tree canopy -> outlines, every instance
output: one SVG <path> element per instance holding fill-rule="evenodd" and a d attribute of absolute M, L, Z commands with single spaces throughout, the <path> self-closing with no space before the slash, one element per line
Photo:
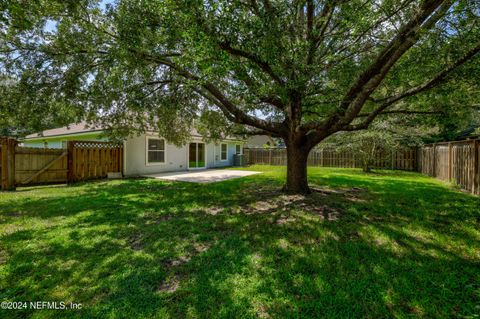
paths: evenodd
<path fill-rule="evenodd" d="M 380 117 L 412 115 L 430 115 L 477 107 L 480 96 L 478 54 L 480 50 L 480 2 L 473 0 L 452 1 L 434 0 L 354 0 L 350 1 L 224 0 L 189 1 L 177 0 L 121 0 L 111 3 L 88 0 L 68 1 L 34 1 L 6 0 L 1 16 L 0 67 L 10 77 L 34 89 L 36 107 L 47 109 L 52 104 L 81 109 L 91 118 L 113 127 L 121 134 L 143 131 L 153 126 L 167 139 L 180 143 L 188 140 L 188 132 L 194 121 L 214 136 L 220 136 L 226 128 L 249 134 L 266 134 L 284 139 L 288 150 L 287 188 L 294 191 L 309 191 L 306 179 L 306 157 L 311 149 L 327 137 L 337 132 L 363 130 Z"/>

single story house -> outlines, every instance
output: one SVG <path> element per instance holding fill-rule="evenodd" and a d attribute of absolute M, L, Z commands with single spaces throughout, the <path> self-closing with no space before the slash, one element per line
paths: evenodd
<path fill-rule="evenodd" d="M 243 153 L 244 140 L 232 137 L 228 137 L 218 142 L 205 142 L 200 134 L 193 130 L 190 141 L 180 147 L 170 143 L 154 132 L 150 132 L 137 136 L 129 137 L 123 141 L 124 161 L 123 170 L 124 176 L 132 176 L 167 172 L 233 166 L 234 162 L 234 155 Z M 66 127 L 48 130 L 26 136 L 23 142 L 23 146 L 41 148 L 66 148 L 68 140 L 96 141 L 109 141 L 104 135 L 104 130 L 100 128 L 89 127 L 83 122 L 78 124 L 73 124 Z"/>

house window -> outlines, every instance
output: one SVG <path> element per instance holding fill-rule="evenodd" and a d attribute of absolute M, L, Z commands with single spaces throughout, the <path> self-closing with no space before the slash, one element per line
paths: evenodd
<path fill-rule="evenodd" d="M 166 146 L 165 141 L 164 139 L 154 138 L 147 138 L 147 164 L 160 164 L 165 163 L 166 159 Z"/>
<path fill-rule="evenodd" d="M 221 147 L 221 161 L 226 161 L 227 159 L 227 144 L 223 144 L 222 142 Z"/>
<path fill-rule="evenodd" d="M 242 154 L 242 148 L 240 144 L 236 144 L 236 154 Z"/>

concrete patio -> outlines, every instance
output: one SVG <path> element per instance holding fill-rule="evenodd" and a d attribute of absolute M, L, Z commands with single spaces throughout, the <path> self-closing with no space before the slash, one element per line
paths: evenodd
<path fill-rule="evenodd" d="M 187 182 L 202 183 L 206 183 L 223 181 L 258 174 L 262 172 L 248 171 L 237 170 L 221 169 L 203 169 L 198 171 L 172 172 L 143 175 L 143 177 L 153 178 L 162 180 L 177 181 Z"/>

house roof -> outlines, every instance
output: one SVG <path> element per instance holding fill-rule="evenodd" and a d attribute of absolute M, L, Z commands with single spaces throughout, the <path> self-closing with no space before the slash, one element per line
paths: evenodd
<path fill-rule="evenodd" d="M 92 133 L 98 132 L 99 133 L 105 130 L 102 128 L 89 125 L 83 121 L 75 124 L 70 124 L 64 127 L 47 130 L 36 133 L 31 134 L 26 136 L 24 140 L 29 140 L 51 138 L 65 136 Z M 191 135 L 195 137 L 203 137 L 196 129 L 192 128 L 191 131 Z M 230 136 L 223 139 L 230 140 L 238 141 L 241 139 Z"/>
<path fill-rule="evenodd" d="M 47 130 L 31 134 L 26 136 L 25 140 L 41 138 L 62 136 L 86 133 L 100 132 L 104 129 L 97 127 L 93 126 L 89 126 L 86 122 L 82 121 L 82 122 L 74 124 L 70 124 L 64 127 Z"/>
<path fill-rule="evenodd" d="M 460 132 L 456 137 L 457 140 L 461 140 L 469 138 L 475 138 L 479 136 L 480 135 L 476 133 L 477 129 L 480 129 L 480 125 L 473 125 Z"/>

